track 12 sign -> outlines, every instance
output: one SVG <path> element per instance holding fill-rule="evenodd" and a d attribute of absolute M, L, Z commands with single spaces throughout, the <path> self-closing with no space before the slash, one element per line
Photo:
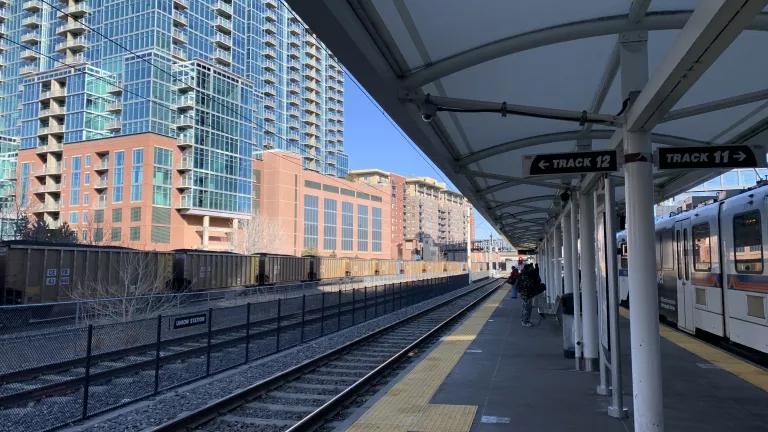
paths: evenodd
<path fill-rule="evenodd" d="M 723 168 L 751 168 L 759 166 L 753 149 L 746 145 L 728 145 L 723 146 L 683 147 L 664 147 L 658 149 L 657 162 L 658 169 L 685 169 L 708 168 L 712 169 Z"/>
<path fill-rule="evenodd" d="M 618 169 L 616 151 L 608 150 L 610 151 L 596 151 L 582 152 L 560 153 L 536 155 L 527 155 L 523 157 L 523 171 L 525 176 L 532 176 L 587 173 L 592 172 L 612 172 Z"/>

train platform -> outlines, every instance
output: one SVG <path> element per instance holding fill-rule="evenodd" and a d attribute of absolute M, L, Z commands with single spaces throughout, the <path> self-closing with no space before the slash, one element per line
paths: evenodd
<path fill-rule="evenodd" d="M 562 357 L 562 330 L 554 319 L 546 319 L 530 329 L 520 325 L 520 301 L 511 295 L 506 285 L 476 310 L 456 329 L 399 376 L 396 381 L 380 391 L 346 421 L 341 428 L 351 431 L 555 431 L 626 431 L 633 430 L 631 376 L 629 352 L 629 322 L 622 318 L 625 403 L 629 411 L 629 418 L 618 420 L 607 415 L 609 397 L 596 395 L 599 374 L 574 370 L 574 360 Z M 662 327 L 662 336 L 664 413 L 666 430 L 691 431 L 768 430 L 768 371 L 678 331 Z"/>

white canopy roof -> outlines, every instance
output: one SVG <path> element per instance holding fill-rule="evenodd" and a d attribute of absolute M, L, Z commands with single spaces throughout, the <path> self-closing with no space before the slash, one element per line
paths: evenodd
<path fill-rule="evenodd" d="M 615 115 L 622 111 L 623 101 L 619 76 L 618 37 L 643 37 L 647 30 L 650 83 L 626 114 L 641 128 L 650 125 L 654 147 L 741 143 L 755 144 L 764 137 L 768 116 L 768 59 L 768 14 L 763 9 L 766 2 L 693 0 L 640 1 L 598 0 L 569 1 L 531 0 L 470 2 L 465 0 L 291 0 L 287 1 L 397 123 L 512 244 L 520 248 L 535 248 L 548 223 L 560 210 L 557 197 L 567 188 L 576 190 L 591 178 L 587 176 L 535 179 L 522 178 L 522 155 L 576 151 L 577 140 L 585 148 L 599 149 L 620 148 L 621 134 L 614 126 L 497 113 L 437 112 L 433 121 L 425 122 L 421 117 L 426 95 L 497 103 L 561 109 L 581 113 Z M 663 200 L 721 173 L 712 169 L 693 172 L 670 171 L 656 175 L 657 200 Z M 686 26 L 695 9 L 702 21 Z M 699 47 L 702 55 L 689 60 Z"/>

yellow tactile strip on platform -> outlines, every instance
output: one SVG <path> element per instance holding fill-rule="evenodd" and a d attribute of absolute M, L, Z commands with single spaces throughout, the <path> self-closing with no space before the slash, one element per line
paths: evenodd
<path fill-rule="evenodd" d="M 662 325 L 660 328 L 660 335 L 676 345 L 719 367 L 735 375 L 745 381 L 765 391 L 768 391 L 768 371 L 702 341 L 696 339 L 692 336 L 688 334 Z M 629 317 L 629 311 L 624 308 L 620 308 L 621 315 L 628 319 Z"/>
<path fill-rule="evenodd" d="M 477 406 L 428 404 L 434 394 L 469 346 L 509 290 L 505 286 L 491 296 L 463 322 L 461 326 L 442 340 L 438 346 L 348 429 L 352 432 L 467 432 L 471 427 Z"/>

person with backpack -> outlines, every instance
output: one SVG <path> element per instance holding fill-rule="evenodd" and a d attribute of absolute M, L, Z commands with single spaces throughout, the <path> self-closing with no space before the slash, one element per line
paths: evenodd
<path fill-rule="evenodd" d="M 512 266 L 512 267 L 509 278 L 508 279 L 509 284 L 513 286 L 514 287 L 518 279 L 520 274 L 516 266 Z"/>
<path fill-rule="evenodd" d="M 542 284 L 539 276 L 532 264 L 529 263 L 524 266 L 522 271 L 517 280 L 517 289 L 523 304 L 521 322 L 524 327 L 531 327 L 532 325 L 530 320 L 533 304 L 533 298 L 541 292 L 541 286 Z"/>

